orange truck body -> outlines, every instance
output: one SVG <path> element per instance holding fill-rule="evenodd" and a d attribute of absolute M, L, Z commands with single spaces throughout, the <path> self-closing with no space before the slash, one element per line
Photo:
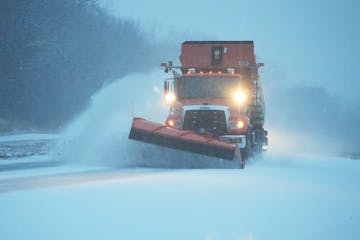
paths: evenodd
<path fill-rule="evenodd" d="M 170 107 L 170 113 L 164 124 L 151 122 L 141 118 L 134 118 L 129 138 L 162 146 L 235 161 L 239 162 L 239 167 L 244 167 L 245 162 L 253 153 L 262 151 L 267 144 L 267 133 L 264 129 L 264 101 L 259 80 L 258 68 L 264 65 L 255 62 L 254 45 L 252 41 L 187 41 L 182 44 L 180 58 L 181 66 L 173 66 L 171 62 L 162 64 L 166 72 L 172 70 L 174 77 L 164 81 L 164 98 Z M 180 70 L 179 74 L 176 70 Z"/>

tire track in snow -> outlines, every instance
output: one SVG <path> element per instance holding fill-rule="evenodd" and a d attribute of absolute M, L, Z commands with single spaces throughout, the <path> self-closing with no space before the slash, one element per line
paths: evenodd
<path fill-rule="evenodd" d="M 89 170 L 73 173 L 49 174 L 50 175 L 24 177 L 0 180 L 0 194 L 5 193 L 17 191 L 37 189 L 42 188 L 57 187 L 74 185 L 98 183 L 112 181 L 119 181 L 148 176 L 156 174 L 165 173 L 177 170 L 169 170 L 171 169 L 161 170 L 147 169 L 141 170 L 137 169 L 131 172 L 118 171 L 110 170 L 107 171 L 102 169 L 103 170 Z"/>

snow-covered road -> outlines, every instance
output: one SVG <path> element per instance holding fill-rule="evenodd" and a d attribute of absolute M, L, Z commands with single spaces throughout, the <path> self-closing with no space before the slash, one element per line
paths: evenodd
<path fill-rule="evenodd" d="M 95 166 L 74 165 L 69 163 L 37 168 L 4 170 L 0 175 L 0 239 L 188 239 L 360 239 L 360 193 L 359 189 L 360 175 L 360 161 L 342 158 L 307 155 L 282 155 L 267 153 L 263 158 L 248 165 L 245 170 L 233 169 L 156 169 L 145 168 L 130 169 Z M 49 161 L 46 156 L 35 156 L 16 160 L 18 164 L 33 162 Z M 0 166 L 16 164 L 10 160 L 3 160 Z"/>

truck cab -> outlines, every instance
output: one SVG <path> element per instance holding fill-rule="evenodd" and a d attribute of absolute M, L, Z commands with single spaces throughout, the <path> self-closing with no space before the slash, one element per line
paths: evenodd
<path fill-rule="evenodd" d="M 253 50 L 253 42 L 248 41 L 224 42 L 213 41 L 209 42 L 184 42 L 182 46 L 182 53 L 180 57 L 181 66 L 175 68 L 171 62 L 162 64 L 166 72 L 172 70 L 173 78 L 166 79 L 164 85 L 164 102 L 170 106 L 169 116 L 164 123 L 169 127 L 193 131 L 198 134 L 213 137 L 231 143 L 237 144 L 245 158 L 256 152 L 261 152 L 267 145 L 267 132 L 263 129 L 265 106 L 258 75 L 258 68 L 264 65 L 255 63 L 255 56 Z"/>

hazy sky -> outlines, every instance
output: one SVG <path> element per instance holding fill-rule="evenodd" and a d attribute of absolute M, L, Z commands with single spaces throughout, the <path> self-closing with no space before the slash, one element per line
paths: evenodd
<path fill-rule="evenodd" d="M 191 1 L 185 0 L 176 2 L 161 0 L 146 1 L 114 0 L 100 0 L 101 4 L 115 15 L 135 20 L 144 30 L 153 34 L 155 39 L 167 39 L 180 41 L 191 40 L 254 40 L 256 53 L 259 61 L 265 62 L 266 67 L 263 71 L 265 81 L 292 86 L 301 85 L 307 85 L 324 87 L 332 94 L 343 97 L 347 100 L 360 102 L 360 82 L 358 70 L 359 66 L 360 43 L 360 1 L 308 0 L 290 1 L 282 0 L 274 1 L 258 0 L 244 1 L 240 0 L 206 1 Z"/>

